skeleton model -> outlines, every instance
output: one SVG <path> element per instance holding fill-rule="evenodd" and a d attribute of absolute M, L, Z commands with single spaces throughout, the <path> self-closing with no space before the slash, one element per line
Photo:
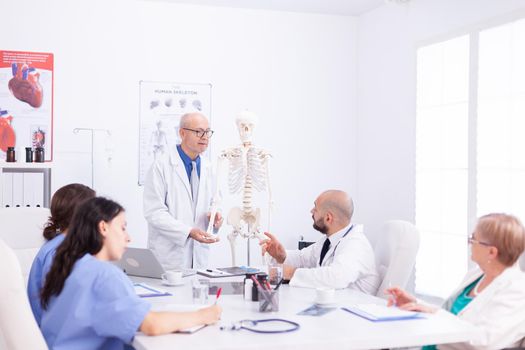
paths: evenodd
<path fill-rule="evenodd" d="M 269 198 L 268 209 L 268 232 L 270 228 L 270 215 L 272 203 L 268 169 L 268 159 L 272 156 L 268 151 L 252 146 L 252 134 L 257 122 L 256 114 L 246 111 L 241 113 L 236 117 L 236 122 L 242 144 L 238 147 L 223 150 L 219 157 L 217 183 L 219 183 L 220 174 L 225 162 L 229 162 L 229 175 L 228 179 L 229 191 L 232 194 L 242 193 L 242 207 L 235 207 L 231 209 L 227 217 L 227 223 L 233 227 L 233 231 L 227 236 L 231 246 L 232 266 L 236 266 L 235 259 L 235 241 L 238 235 L 247 239 L 247 262 L 250 266 L 250 239 L 255 238 L 261 240 L 267 238 L 262 234 L 260 225 L 261 213 L 260 208 L 255 208 L 252 202 L 252 195 L 255 191 L 262 192 L 267 189 Z M 217 190 L 212 201 L 212 216 L 207 230 L 210 234 L 216 213 L 219 193 L 217 185 Z"/>

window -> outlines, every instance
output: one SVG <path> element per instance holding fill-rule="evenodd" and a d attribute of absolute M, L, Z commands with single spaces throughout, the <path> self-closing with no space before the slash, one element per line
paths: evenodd
<path fill-rule="evenodd" d="M 478 216 L 492 212 L 507 212 L 518 216 L 521 220 L 525 219 L 525 19 L 481 32 L 479 38 L 479 70 L 477 128 L 477 210 Z"/>
<path fill-rule="evenodd" d="M 422 236 L 416 267 L 416 282 L 418 292 L 434 295 L 442 295 L 458 284 L 467 267 L 467 208 L 468 186 L 468 151 L 469 41 L 468 35 L 418 49 L 416 141 L 416 224 Z"/>
<path fill-rule="evenodd" d="M 416 265 L 416 288 L 418 292 L 443 297 L 447 296 L 459 283 L 468 269 L 469 259 L 467 236 L 472 229 L 477 217 L 492 212 L 508 212 L 525 220 L 525 19 L 503 25 L 479 31 L 419 48 L 417 53 L 416 172 L 416 224 L 421 234 L 421 243 Z"/>

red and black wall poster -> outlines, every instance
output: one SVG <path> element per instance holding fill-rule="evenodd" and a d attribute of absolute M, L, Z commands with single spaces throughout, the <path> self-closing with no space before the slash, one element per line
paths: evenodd
<path fill-rule="evenodd" d="M 14 147 L 20 160 L 26 147 L 44 147 L 46 161 L 52 161 L 53 151 L 53 73 L 54 65 L 52 53 L 9 51 L 0 50 L 0 160 L 5 160 L 7 147 Z"/>

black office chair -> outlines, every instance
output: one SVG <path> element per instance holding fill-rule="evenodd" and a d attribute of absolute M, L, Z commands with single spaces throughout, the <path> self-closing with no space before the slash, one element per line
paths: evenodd
<path fill-rule="evenodd" d="M 310 242 L 302 240 L 298 241 L 298 249 L 301 250 L 311 245 L 316 242 Z"/>

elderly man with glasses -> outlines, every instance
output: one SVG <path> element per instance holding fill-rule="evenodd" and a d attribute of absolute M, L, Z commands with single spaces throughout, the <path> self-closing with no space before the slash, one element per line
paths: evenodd
<path fill-rule="evenodd" d="M 215 234 L 206 233 L 210 215 L 209 208 L 212 195 L 212 171 L 211 166 L 201 154 L 205 152 L 213 132 L 209 127 L 209 123 L 206 117 L 199 113 L 189 113 L 182 116 L 180 120 L 179 131 L 181 142 L 174 150 L 164 157 L 155 160 L 147 176 L 144 189 L 144 214 L 147 221 L 149 234 L 148 245 L 166 270 L 194 268 L 199 269 L 207 266 L 210 244 L 219 240 Z M 223 221 L 220 213 L 215 217 L 214 228 L 216 233 Z"/>

